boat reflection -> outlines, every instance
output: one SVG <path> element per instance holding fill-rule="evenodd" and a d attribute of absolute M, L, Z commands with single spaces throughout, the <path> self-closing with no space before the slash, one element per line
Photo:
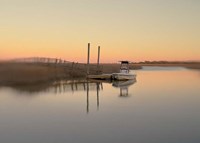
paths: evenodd
<path fill-rule="evenodd" d="M 112 84 L 113 87 L 121 89 L 120 90 L 120 97 L 128 97 L 129 96 L 129 92 L 128 91 L 129 87 L 135 83 L 136 82 L 135 78 L 134 80 L 120 81 L 114 81 Z"/>

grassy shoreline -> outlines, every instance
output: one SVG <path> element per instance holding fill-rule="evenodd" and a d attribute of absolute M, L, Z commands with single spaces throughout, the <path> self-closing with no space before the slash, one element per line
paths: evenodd
<path fill-rule="evenodd" d="M 1 62 L 0 65 L 0 86 L 18 85 L 35 84 L 47 83 L 56 81 L 61 80 L 71 80 L 81 78 L 86 78 L 86 65 L 84 64 L 76 64 L 72 63 L 56 65 L 54 64 L 50 64 L 28 63 L 11 63 Z M 158 63 L 133 63 L 135 64 L 130 64 L 130 69 L 136 70 L 138 69 L 142 69 L 142 66 L 163 66 L 167 67 L 172 66 L 177 67 L 175 66 L 184 67 L 190 69 L 196 69 L 200 70 L 200 63 L 166 63 L 162 64 Z M 100 65 L 102 73 L 110 73 L 119 72 L 120 66 L 120 64 L 102 64 Z M 90 67 L 90 74 L 96 74 L 96 64 L 91 64 Z"/>
<path fill-rule="evenodd" d="M 54 64 L 34 63 L 15 63 L 1 62 L 0 65 L 0 86 L 5 86 L 14 85 L 12 86 L 18 85 L 35 84 L 46 83 L 50 83 L 55 81 L 64 80 L 85 79 L 87 75 L 86 71 L 87 67 L 86 64 L 71 63 L 59 64 Z M 100 65 L 102 73 L 108 73 L 119 72 L 120 65 L 118 64 L 102 64 L 104 65 Z M 90 70 L 90 74 L 97 74 L 97 65 L 95 64 L 91 64 L 89 68 Z"/>

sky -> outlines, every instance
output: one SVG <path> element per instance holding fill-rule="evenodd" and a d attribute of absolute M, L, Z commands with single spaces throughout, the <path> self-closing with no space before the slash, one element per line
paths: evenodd
<path fill-rule="evenodd" d="M 187 61 L 192 60 L 200 60 L 200 0 L 0 0 L 0 59 L 10 59 L 24 57 L 44 57 L 61 58 L 70 61 L 87 62 L 87 44 L 91 42 L 91 62 L 97 62 L 97 47 L 101 45 L 101 62 L 116 62 L 120 60 L 138 61 L 151 60 Z"/>

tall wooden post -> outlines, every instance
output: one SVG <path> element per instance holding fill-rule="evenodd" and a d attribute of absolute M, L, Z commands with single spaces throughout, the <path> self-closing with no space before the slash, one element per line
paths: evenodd
<path fill-rule="evenodd" d="M 87 75 L 89 75 L 89 70 L 90 58 L 90 43 L 88 43 L 88 52 L 87 65 Z"/>
<path fill-rule="evenodd" d="M 97 65 L 99 68 L 100 58 L 100 46 L 98 46 L 98 54 Z"/>
<path fill-rule="evenodd" d="M 97 73 L 99 73 L 99 69 L 100 59 L 100 46 L 98 46 L 98 52 L 97 65 Z"/>

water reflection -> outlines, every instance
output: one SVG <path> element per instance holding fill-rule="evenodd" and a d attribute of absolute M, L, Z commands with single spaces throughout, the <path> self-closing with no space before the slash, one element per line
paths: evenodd
<path fill-rule="evenodd" d="M 84 80 L 61 80 L 63 81 L 58 81 L 47 83 L 36 84 L 24 85 L 19 85 L 11 86 L 9 87 L 21 93 L 27 93 L 27 95 L 38 95 L 38 93 L 43 92 L 48 93 L 52 93 L 59 94 L 67 92 L 72 92 L 72 93 L 80 91 L 84 91 L 88 90 L 88 88 L 93 91 L 96 90 L 97 83 L 98 85 L 99 83 L 102 90 L 103 88 L 102 82 L 96 82 Z"/>
<path fill-rule="evenodd" d="M 17 92 L 24 93 L 26 93 L 22 95 L 28 95 L 36 96 L 40 94 L 38 93 L 49 93 L 60 94 L 68 92 L 73 92 L 71 93 L 80 92 L 86 92 L 86 112 L 89 113 L 89 109 L 90 101 L 89 102 L 90 91 L 94 92 L 95 90 L 96 92 L 96 102 L 97 110 L 99 110 L 100 102 L 100 93 L 101 89 L 103 92 L 103 84 L 110 84 L 113 86 L 111 87 L 118 88 L 119 90 L 119 97 L 126 97 L 130 96 L 129 92 L 128 91 L 129 87 L 135 83 L 136 81 L 137 80 L 119 81 L 112 81 L 92 80 L 84 80 L 80 79 L 82 80 L 66 80 L 58 81 L 50 83 L 37 84 L 31 85 L 26 85 L 12 86 L 11 88 L 17 91 Z"/>
<path fill-rule="evenodd" d="M 97 102 L 97 109 L 99 109 L 99 104 L 100 106 L 99 102 L 100 104 L 99 99 L 99 91 L 102 90 L 103 90 L 103 83 L 99 81 L 100 82 L 96 81 L 96 88 Z M 87 106 L 86 110 L 87 108 L 87 113 L 89 113 L 89 95 L 90 87 L 91 87 L 90 84 L 91 84 L 88 80 L 87 82 Z"/>
<path fill-rule="evenodd" d="M 129 87 L 135 83 L 137 81 L 135 80 L 129 80 L 127 81 L 117 81 L 113 82 L 112 86 L 118 88 L 120 88 L 120 97 L 128 97 L 129 95 L 129 90 L 128 92 Z"/>
<path fill-rule="evenodd" d="M 129 143 L 135 142 L 148 143 L 164 142 L 177 143 L 199 142 L 200 124 L 200 98 L 199 93 L 200 83 L 199 72 L 192 70 L 181 70 L 180 69 L 167 71 L 159 70 L 141 70 L 135 71 L 137 74 L 137 84 L 132 84 L 132 86 L 128 86 L 128 91 L 121 91 L 124 96 L 120 96 L 120 88 L 124 87 L 124 83 L 109 83 L 89 81 L 80 82 L 64 81 L 51 83 L 32 88 L 24 87 L 15 87 L 15 90 L 8 88 L 0 88 L 0 127 L 0 142 L 5 143 L 10 143 L 14 142 L 19 143 L 52 143 L 56 142 L 63 143 L 96 143 L 109 142 L 120 143 L 125 141 Z"/>

